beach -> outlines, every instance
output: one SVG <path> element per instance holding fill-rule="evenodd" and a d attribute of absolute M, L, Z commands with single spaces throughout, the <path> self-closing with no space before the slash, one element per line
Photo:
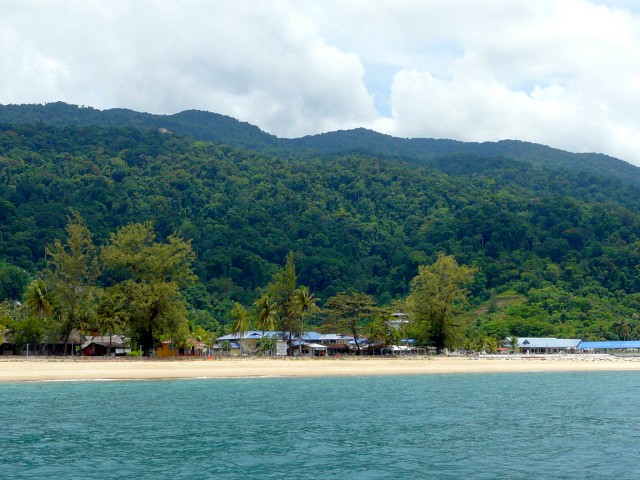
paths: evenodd
<path fill-rule="evenodd" d="M 623 358 L 608 356 L 568 355 L 551 357 L 443 357 L 377 358 L 366 357 L 330 358 L 247 358 L 151 360 L 147 359 L 80 358 L 46 359 L 19 357 L 0 360 L 0 382 L 53 381 L 170 379 L 205 378 L 294 377 L 335 376 L 461 374 L 580 371 L 631 371 L 640 370 L 640 357 Z"/>

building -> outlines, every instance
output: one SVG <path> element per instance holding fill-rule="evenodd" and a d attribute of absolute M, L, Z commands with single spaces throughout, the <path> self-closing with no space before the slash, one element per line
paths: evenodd
<path fill-rule="evenodd" d="M 577 348 L 581 341 L 580 339 L 560 339 L 551 337 L 547 338 L 531 337 L 519 337 L 518 339 L 517 348 L 520 353 L 527 354 L 546 354 L 569 353 L 577 353 Z"/>
<path fill-rule="evenodd" d="M 640 353 L 640 341 L 584 341 L 579 344 L 577 348 L 580 353 L 608 353 L 612 354 L 627 353 Z"/>
<path fill-rule="evenodd" d="M 86 336 L 84 341 L 80 346 L 80 351 L 82 355 L 91 356 L 120 355 L 124 355 L 131 352 L 131 347 L 126 344 L 125 337 L 120 335 L 113 335 L 109 336 Z"/>

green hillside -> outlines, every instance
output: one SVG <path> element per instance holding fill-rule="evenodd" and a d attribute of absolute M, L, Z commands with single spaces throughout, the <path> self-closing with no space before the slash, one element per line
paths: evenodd
<path fill-rule="evenodd" d="M 231 300 L 251 305 L 284 262 L 288 251 L 294 251 L 299 282 L 324 300 L 344 290 L 371 294 L 380 306 L 404 298 L 419 266 L 433 262 L 441 251 L 455 257 L 460 264 L 476 266 L 468 315 L 474 330 L 499 338 L 509 335 L 556 335 L 589 338 L 621 338 L 637 331 L 635 316 L 640 307 L 640 277 L 637 267 L 640 254 L 640 194 L 631 184 L 598 174 L 600 166 L 580 171 L 576 165 L 543 166 L 544 162 L 507 152 L 521 143 L 498 143 L 508 149 L 495 156 L 479 152 L 430 154 L 422 159 L 392 148 L 379 154 L 345 143 L 331 154 L 330 147 L 290 146 L 283 150 L 258 129 L 222 116 L 217 136 L 233 136 L 233 129 L 239 129 L 240 140 L 218 143 L 180 135 L 170 123 L 151 125 L 151 117 L 127 111 L 110 112 L 126 119 L 127 127 L 84 126 L 96 111 L 55 104 L 59 108 L 86 112 L 88 120 L 61 120 L 57 126 L 34 122 L 29 111 L 10 124 L 0 126 L 0 295 L 18 299 L 26 284 L 45 264 L 45 246 L 62 237 L 71 207 L 85 218 L 99 245 L 105 243 L 109 234 L 125 223 L 152 220 L 162 239 L 176 231 L 192 241 L 198 282 L 188 293 L 191 308 L 212 310 L 219 317 L 227 315 Z M 183 113 L 180 120 L 195 130 L 201 128 L 213 114 Z M 173 134 L 161 133 L 156 128 L 172 129 Z M 239 146 L 261 143 L 260 149 Z M 353 131 L 367 138 L 371 132 Z M 619 322 L 628 322 L 623 332 Z"/>
<path fill-rule="evenodd" d="M 584 172 L 618 180 L 636 186 L 640 186 L 640 170 L 624 161 L 596 153 L 576 154 L 533 143 L 510 140 L 480 143 L 428 138 L 402 139 L 360 128 L 352 130 L 333 132 L 294 139 L 277 138 L 248 123 L 223 115 L 203 111 L 191 110 L 171 115 L 155 115 L 123 109 L 98 110 L 90 107 L 81 107 L 60 102 L 41 105 L 0 105 L 0 123 L 42 123 L 55 126 L 87 126 L 132 127 L 138 129 L 166 129 L 177 134 L 188 135 L 196 139 L 256 150 L 285 157 L 349 154 L 368 155 L 379 157 L 398 158 L 422 163 L 454 154 L 471 154 L 483 157 L 504 157 L 558 170 L 559 175 L 566 171 Z"/>

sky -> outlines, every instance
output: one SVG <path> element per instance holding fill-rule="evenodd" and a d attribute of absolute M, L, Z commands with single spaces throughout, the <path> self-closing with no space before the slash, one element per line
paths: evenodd
<path fill-rule="evenodd" d="M 399 137 L 429 137 L 481 142 L 514 139 L 539 143 L 574 152 L 600 152 L 640 165 L 640 2 L 636 0 L 281 0 L 3 0 L 0 21 L 0 104 L 43 103 L 60 101 L 102 109 L 123 108 L 158 114 L 170 114 L 189 109 L 205 110 L 232 116 L 280 137 L 295 137 L 360 126 Z"/>

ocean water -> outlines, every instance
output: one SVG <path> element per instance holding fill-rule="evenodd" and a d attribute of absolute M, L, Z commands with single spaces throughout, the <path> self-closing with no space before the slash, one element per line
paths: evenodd
<path fill-rule="evenodd" d="M 640 478 L 640 372 L 563 373 L 454 375 L 317 378 L 276 378 L 196 380 L 22 383 L 0 385 L 0 478 L 255 479 L 390 479 L 491 479 L 560 478 L 567 479 Z"/>

